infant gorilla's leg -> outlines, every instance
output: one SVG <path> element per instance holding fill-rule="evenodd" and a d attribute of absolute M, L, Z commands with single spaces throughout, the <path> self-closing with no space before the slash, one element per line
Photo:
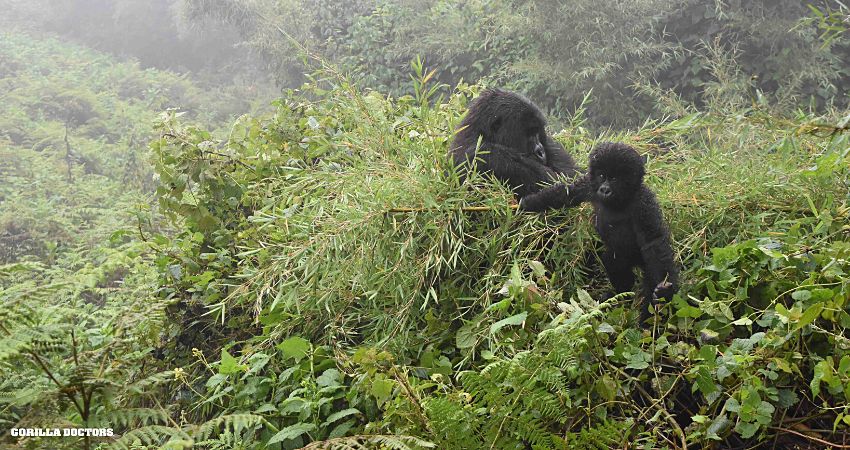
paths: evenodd
<path fill-rule="evenodd" d="M 614 252 L 610 250 L 606 250 L 601 256 L 602 261 L 607 275 L 617 294 L 630 291 L 632 290 L 635 283 L 635 277 L 632 266 L 629 261 L 621 257 L 617 258 Z"/>

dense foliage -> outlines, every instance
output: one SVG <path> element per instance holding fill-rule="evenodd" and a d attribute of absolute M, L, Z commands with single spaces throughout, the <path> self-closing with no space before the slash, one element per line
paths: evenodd
<path fill-rule="evenodd" d="M 155 187 L 154 173 L 147 161 L 147 143 L 154 134 L 151 126 L 162 110 L 180 105 L 184 116 L 213 125 L 229 120 L 233 111 L 250 106 L 222 92 L 210 96 L 180 75 L 140 69 L 138 64 L 117 62 L 103 54 L 51 40 L 21 34 L 7 33 L 0 36 L 0 267 L 0 374 L 0 426 L 5 440 L 12 425 L 24 427 L 71 424 L 92 426 L 135 423 L 149 420 L 145 413 L 126 406 L 140 406 L 139 394 L 150 395 L 150 357 L 150 353 L 158 343 L 164 317 L 163 300 L 152 293 L 157 289 L 154 255 L 139 233 L 140 223 L 162 229 L 147 196 Z M 35 440 L 27 444 L 38 449 L 45 443 Z M 165 412 L 154 412 L 153 418 L 165 417 Z M 72 439 L 67 448 L 80 448 Z"/>
<path fill-rule="evenodd" d="M 0 444 L 16 448 L 465 449 L 726 448 L 820 448 L 845 442 L 850 424 L 850 219 L 850 118 L 841 96 L 843 23 L 827 8 L 803 23 L 795 6 L 753 8 L 762 2 L 729 2 L 706 8 L 694 2 L 634 2 L 633 10 L 605 1 L 599 22 L 558 19 L 591 14 L 590 3 L 578 2 L 569 10 L 500 2 L 430 2 L 425 13 L 404 1 L 380 5 L 315 1 L 283 17 L 272 3 L 231 1 L 213 11 L 206 2 L 189 1 L 190 13 L 231 20 L 269 51 L 286 47 L 264 37 L 280 32 L 275 23 L 317 23 L 307 34 L 287 33 L 305 42 L 321 35 L 324 50 L 334 50 L 351 77 L 329 64 L 274 102 L 272 112 L 230 116 L 251 106 L 249 100 L 198 88 L 190 79 L 152 70 L 48 39 L 9 33 L 0 40 L 0 367 Z M 660 306 L 651 330 L 637 328 L 633 294 L 599 301 L 607 290 L 589 206 L 542 215 L 519 213 L 507 188 L 476 175 L 462 184 L 448 162 L 446 147 L 467 103 L 482 89 L 480 84 L 448 86 L 440 81 L 495 75 L 495 80 L 564 102 L 556 137 L 583 164 L 592 145 L 609 140 L 628 142 L 648 157 L 648 179 L 671 226 L 683 287 L 673 300 Z M 588 74 L 560 84 L 532 69 L 577 33 L 576 47 L 592 53 L 549 56 Z M 10 437 L 10 427 L 112 427 L 114 438 Z M 685 51 L 683 34 L 719 23 L 736 25 L 740 54 L 723 38 L 704 43 L 702 57 Z M 747 52 L 766 42 L 755 30 L 784 22 L 787 54 L 756 61 Z M 657 67 L 693 84 L 681 84 L 672 76 L 638 86 L 629 81 L 660 54 L 685 58 Z M 594 131 L 593 123 L 611 123 L 633 87 L 647 96 L 621 109 L 640 123 L 625 130 Z M 665 16 L 690 13 L 693 25 L 670 35 L 653 31 Z M 748 79 L 752 71 L 790 69 L 785 58 L 806 69 L 771 82 Z M 443 74 L 426 68 L 420 58 L 402 68 L 401 43 L 441 63 Z M 494 46 L 442 54 L 436 39 Z M 348 50 L 381 40 L 386 45 L 359 54 Z M 620 35 L 593 30 L 627 22 Z M 811 99 L 820 106 L 819 115 L 798 102 Z M 665 117 L 645 118 L 650 108 Z"/>
<path fill-rule="evenodd" d="M 437 78 L 453 86 L 461 80 L 484 80 L 524 92 L 561 117 L 573 113 L 590 89 L 596 101 L 588 107 L 587 117 L 594 126 L 636 126 L 647 116 L 660 117 L 664 111 L 657 108 L 657 92 L 667 90 L 697 105 L 705 104 L 705 87 L 715 82 L 714 69 L 720 53 L 740 62 L 739 72 L 729 73 L 722 85 L 744 88 L 747 103 L 762 96 L 770 97 L 771 108 L 787 111 L 801 104 L 822 109 L 834 104 L 847 106 L 850 87 L 850 47 L 842 30 L 848 11 L 838 2 L 758 1 L 646 0 L 624 2 L 613 0 L 581 0 L 565 2 L 526 2 L 510 0 L 486 0 L 372 1 L 338 2 L 318 0 L 256 1 L 232 0 L 223 1 L 187 0 L 189 18 L 216 18 L 237 26 L 248 44 L 259 51 L 274 68 L 280 82 L 294 86 L 302 81 L 298 48 L 303 46 L 350 71 L 359 84 L 384 92 L 408 93 L 408 62 L 420 55 L 437 69 Z"/>
<path fill-rule="evenodd" d="M 173 256 L 161 282 L 175 302 L 174 354 L 192 354 L 203 366 L 186 370 L 188 381 L 207 390 L 197 401 L 207 406 L 199 421 L 219 404 L 219 414 L 255 413 L 276 425 L 241 438 L 294 448 L 322 438 L 330 449 L 366 439 L 361 434 L 416 436 L 442 448 L 591 448 L 605 435 L 607 445 L 679 446 L 719 440 L 735 446 L 782 434 L 782 441 L 806 442 L 784 431 L 802 426 L 822 430 L 844 427 L 850 359 L 845 331 L 850 322 L 845 306 L 848 297 L 847 152 L 846 116 L 832 128 L 826 118 L 779 119 L 757 108 L 726 116 L 709 112 L 646 125 L 632 134 L 595 137 L 583 130 L 580 115 L 557 137 L 580 155 L 601 139 L 626 140 L 650 155 L 649 182 L 656 189 L 672 228 L 687 287 L 660 311 L 656 331 L 647 335 L 634 327 L 634 309 L 628 296 L 597 303 L 605 279 L 585 255 L 596 251 L 587 208 L 544 217 L 515 214 L 505 190 L 493 191 L 487 183 L 459 186 L 447 166 L 444 146 L 470 92 L 463 89 L 431 108 L 421 69 L 416 95 L 390 100 L 373 93 L 361 93 L 339 78 L 327 90 L 308 85 L 311 102 L 288 96 L 269 120 L 241 119 L 226 141 L 211 140 L 206 132 L 167 120 L 161 124 L 163 138 L 153 144 L 160 179 L 159 204 L 186 225 L 162 251 Z"/>

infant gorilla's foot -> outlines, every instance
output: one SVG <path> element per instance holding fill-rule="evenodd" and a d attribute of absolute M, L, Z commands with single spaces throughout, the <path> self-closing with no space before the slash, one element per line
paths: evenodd
<path fill-rule="evenodd" d="M 661 281 L 655 288 L 653 294 L 653 298 L 657 299 L 661 298 L 670 299 L 675 292 L 674 285 L 667 281 Z"/>

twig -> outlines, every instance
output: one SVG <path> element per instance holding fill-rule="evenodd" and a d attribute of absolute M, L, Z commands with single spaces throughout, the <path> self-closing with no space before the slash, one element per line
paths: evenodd
<path fill-rule="evenodd" d="M 796 134 L 810 134 L 819 137 L 830 137 L 845 132 L 850 131 L 850 126 L 839 126 L 830 124 L 818 123 L 805 123 L 798 126 L 796 130 Z"/>
<path fill-rule="evenodd" d="M 650 408 L 654 408 L 662 414 L 667 422 L 681 441 L 681 450 L 688 450 L 686 435 L 675 419 L 661 402 L 654 402 L 653 396 L 643 388 L 637 378 L 630 375 L 620 368 L 599 357 L 594 351 L 590 353 L 602 364 L 616 371 L 626 378 L 633 378 L 636 382 L 634 386 L 646 400 L 651 403 Z M 665 436 L 665 440 L 669 441 Z"/>
<path fill-rule="evenodd" d="M 405 394 L 413 405 L 420 420 L 424 427 L 430 432 L 432 432 L 431 427 L 426 415 L 420 399 L 417 396 L 408 382 L 407 376 L 402 374 L 394 364 L 390 370 L 390 372 L 396 380 L 402 387 Z"/>
<path fill-rule="evenodd" d="M 398 208 L 391 208 L 387 210 L 387 213 L 409 213 L 418 212 L 437 211 L 437 208 L 408 208 L 400 207 Z M 460 211 L 467 212 L 475 212 L 490 211 L 500 209 L 503 207 L 479 206 L 472 206 L 470 207 L 465 207 L 459 208 Z M 518 204 L 512 204 L 507 206 L 510 209 L 518 209 Z"/>
<path fill-rule="evenodd" d="M 688 449 L 686 436 L 683 431 L 674 418 L 664 406 L 665 405 L 655 402 L 651 406 L 656 408 L 665 418 L 668 423 L 673 429 L 676 435 L 680 438 L 682 447 L 681 450 L 686 450 Z M 654 399 L 651 394 L 644 389 L 639 383 L 635 383 L 635 388 L 649 401 L 653 401 Z M 610 367 L 615 367 L 621 374 L 626 375 L 625 372 L 613 365 Z"/>
<path fill-rule="evenodd" d="M 790 433 L 818 443 L 822 445 L 834 448 L 841 449 L 850 449 L 850 445 L 843 445 L 834 443 L 815 437 L 807 435 L 803 433 L 799 432 L 793 430 L 780 427 L 768 427 L 772 430 Z"/>
<path fill-rule="evenodd" d="M 213 155 L 226 158 L 228 163 L 237 164 L 253 172 L 257 171 L 254 168 L 242 161 L 233 157 L 234 156 L 208 150 L 204 150 L 198 147 L 198 145 L 189 141 L 182 137 L 170 132 L 164 132 L 161 136 L 171 138 L 180 142 L 185 145 L 193 147 L 199 151 L 202 158 L 206 155 Z"/>

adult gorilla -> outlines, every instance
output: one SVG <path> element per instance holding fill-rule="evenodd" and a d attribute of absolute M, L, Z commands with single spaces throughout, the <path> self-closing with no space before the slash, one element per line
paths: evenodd
<path fill-rule="evenodd" d="M 572 178 L 578 173 L 574 161 L 561 145 L 545 133 L 546 120 L 539 108 L 526 98 L 516 93 L 495 89 L 485 91 L 470 104 L 466 115 L 459 127 L 450 149 L 454 164 L 461 169 L 461 178 L 465 177 L 467 170 L 474 170 L 491 175 L 509 185 L 518 199 L 539 190 L 541 184 L 550 183 L 561 175 Z"/>

